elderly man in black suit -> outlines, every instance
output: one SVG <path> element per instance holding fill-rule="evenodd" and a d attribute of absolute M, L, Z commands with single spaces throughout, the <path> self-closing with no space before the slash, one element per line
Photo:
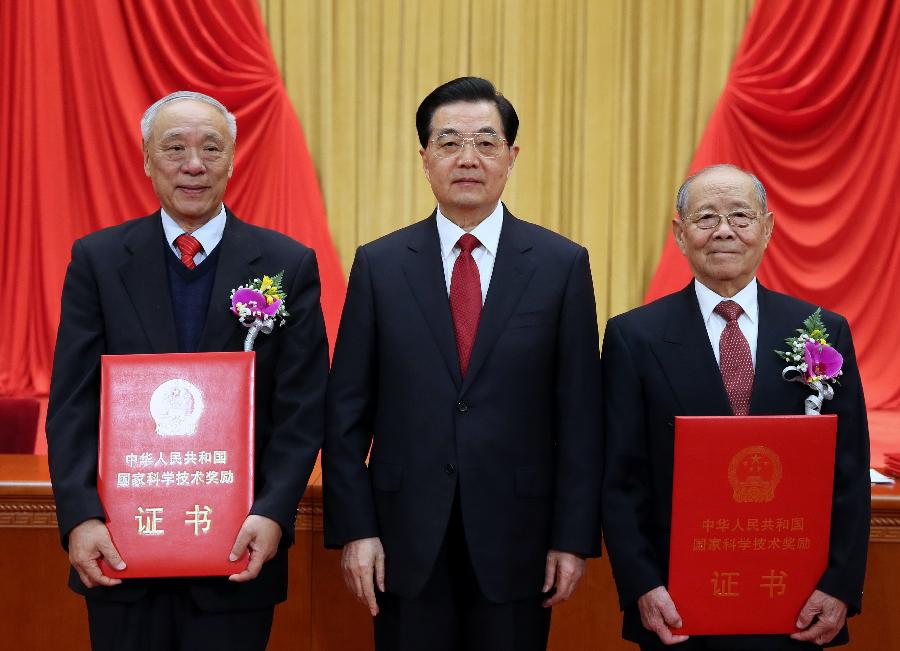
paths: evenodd
<path fill-rule="evenodd" d="M 768 211 L 764 187 L 755 176 L 728 164 L 707 167 L 685 181 L 678 193 L 673 234 L 695 277 L 685 289 L 609 320 L 602 350 L 605 396 L 606 449 L 603 506 L 604 533 L 624 615 L 623 636 L 650 650 L 677 643 L 683 649 L 805 649 L 847 641 L 846 615 L 860 610 L 868 537 L 870 501 L 866 410 L 849 327 L 842 316 L 823 310 L 822 318 L 845 362 L 839 386 L 822 411 L 839 415 L 828 566 L 797 620 L 797 633 L 791 636 L 690 637 L 676 634 L 681 622 L 676 606 L 666 590 L 671 514 L 675 416 L 802 414 L 808 390 L 800 383 L 785 383 L 781 374 L 783 364 L 775 353 L 817 306 L 767 289 L 758 283 L 755 275 L 774 228 L 774 215 Z"/>
<path fill-rule="evenodd" d="M 557 234 L 515 218 L 499 200 L 520 148 L 514 144 L 519 121 L 511 103 L 482 78 L 460 78 L 436 88 L 420 105 L 416 117 L 423 167 L 437 201 L 437 209 L 424 220 L 359 248 L 353 265 L 329 383 L 326 440 L 323 452 L 326 545 L 343 548 L 344 581 L 374 615 L 376 647 L 381 651 L 476 649 L 526 651 L 546 648 L 551 606 L 569 597 L 583 571 L 584 558 L 600 554 L 599 499 L 601 452 L 598 333 L 587 251 Z"/>
<path fill-rule="evenodd" d="M 85 236 L 74 244 L 62 295 L 62 310 L 53 369 L 47 427 L 50 466 L 61 536 L 71 561 L 70 587 L 86 597 L 92 644 L 95 649 L 265 649 L 275 604 L 287 598 L 287 548 L 292 541 L 297 505 L 315 461 L 323 435 L 328 353 L 320 304 L 318 271 L 314 252 L 284 235 L 240 221 L 221 201 L 233 169 L 236 119 L 217 99 L 184 90 L 159 100 L 143 115 L 142 126 L 145 170 L 162 205 L 157 213 Z M 253 504 L 235 540 L 234 558 L 250 549 L 249 567 L 227 578 L 118 580 L 100 573 L 99 558 L 120 570 L 123 562 L 110 539 L 96 487 L 101 354 L 241 351 L 245 331 L 229 311 L 231 289 L 282 270 L 289 317 L 285 325 L 256 340 L 255 395 L 255 494 Z"/>

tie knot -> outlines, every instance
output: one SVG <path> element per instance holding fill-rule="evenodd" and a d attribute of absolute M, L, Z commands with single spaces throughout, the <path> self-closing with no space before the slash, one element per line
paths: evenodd
<path fill-rule="evenodd" d="M 739 304 L 734 301 L 728 300 L 726 301 L 722 301 L 714 308 L 714 312 L 720 315 L 728 322 L 736 321 L 743 312 L 743 310 Z"/>
<path fill-rule="evenodd" d="M 466 233 L 459 238 L 457 245 L 463 253 L 471 253 L 480 243 L 478 239 L 470 233 Z"/>
<path fill-rule="evenodd" d="M 198 240 L 185 232 L 175 239 L 175 243 L 183 257 L 184 256 L 188 256 L 192 258 L 202 249 L 202 246 Z"/>

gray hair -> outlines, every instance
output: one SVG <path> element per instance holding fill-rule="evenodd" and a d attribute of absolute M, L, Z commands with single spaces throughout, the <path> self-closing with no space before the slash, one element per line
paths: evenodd
<path fill-rule="evenodd" d="M 680 218 L 684 218 L 684 214 L 687 204 L 687 197 L 689 188 L 693 181 L 699 176 L 707 172 L 720 169 L 729 169 L 738 171 L 748 176 L 752 181 L 756 198 L 763 211 L 767 211 L 767 196 L 765 187 L 755 175 L 748 171 L 731 164 L 714 164 L 701 169 L 687 178 L 680 187 L 677 193 L 675 206 Z"/>
<path fill-rule="evenodd" d="M 145 112 L 141 120 L 141 131 L 144 142 L 148 139 L 155 119 L 160 109 L 165 105 L 173 102 L 185 100 L 193 100 L 209 104 L 219 111 L 224 116 L 231 139 L 236 140 L 237 129 L 236 118 L 221 102 L 210 96 L 194 91 L 181 90 L 172 93 L 154 102 Z"/>

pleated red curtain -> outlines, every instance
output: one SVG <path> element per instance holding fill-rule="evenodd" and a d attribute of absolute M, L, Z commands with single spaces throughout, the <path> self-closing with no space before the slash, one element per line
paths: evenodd
<path fill-rule="evenodd" d="M 0 3 L 0 235 L 4 254 L 0 264 L 0 294 L 4 298 L 0 331 L 0 395 L 45 395 L 48 389 L 62 283 L 73 240 L 91 231 L 155 211 L 159 205 L 142 167 L 139 121 L 144 110 L 156 99 L 180 88 L 199 91 L 217 97 L 238 117 L 235 171 L 224 200 L 242 219 L 286 233 L 316 249 L 322 279 L 324 308 L 330 339 L 334 340 L 346 283 L 330 234 L 316 175 L 297 116 L 284 89 L 255 0 L 118 0 L 30 0 Z"/>
<path fill-rule="evenodd" d="M 754 172 L 766 185 L 775 219 L 774 235 L 759 272 L 760 281 L 771 288 L 798 296 L 844 314 L 851 323 L 869 408 L 900 408 L 900 374 L 897 370 L 897 343 L 900 339 L 900 203 L 895 193 L 900 185 L 900 4 L 891 0 L 819 1 L 758 0 L 749 20 L 725 88 L 709 122 L 688 173 L 713 163 L 732 163 Z M 686 262 L 670 237 L 644 300 L 648 301 L 683 287 L 691 277 Z"/>

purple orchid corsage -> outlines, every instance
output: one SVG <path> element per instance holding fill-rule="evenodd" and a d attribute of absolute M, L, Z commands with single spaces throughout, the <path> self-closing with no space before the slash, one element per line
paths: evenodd
<path fill-rule="evenodd" d="M 277 323 L 283 327 L 289 314 L 285 307 L 285 299 L 286 295 L 282 288 L 283 271 L 272 277 L 265 275 L 235 289 L 231 293 L 231 311 L 249 331 L 245 340 L 244 351 L 252 350 L 256 337 L 259 333 L 270 334 Z"/>
<path fill-rule="evenodd" d="M 803 322 L 804 328 L 797 330 L 798 336 L 785 339 L 789 347 L 789 351 L 774 351 L 789 364 L 781 373 L 786 381 L 802 382 L 816 392 L 805 399 L 805 414 L 810 415 L 820 415 L 823 401 L 832 399 L 834 395 L 834 385 L 840 384 L 838 379 L 842 374 L 843 356 L 827 342 L 828 336 L 824 323 L 821 318 L 821 308 L 817 308 L 815 312 Z"/>

